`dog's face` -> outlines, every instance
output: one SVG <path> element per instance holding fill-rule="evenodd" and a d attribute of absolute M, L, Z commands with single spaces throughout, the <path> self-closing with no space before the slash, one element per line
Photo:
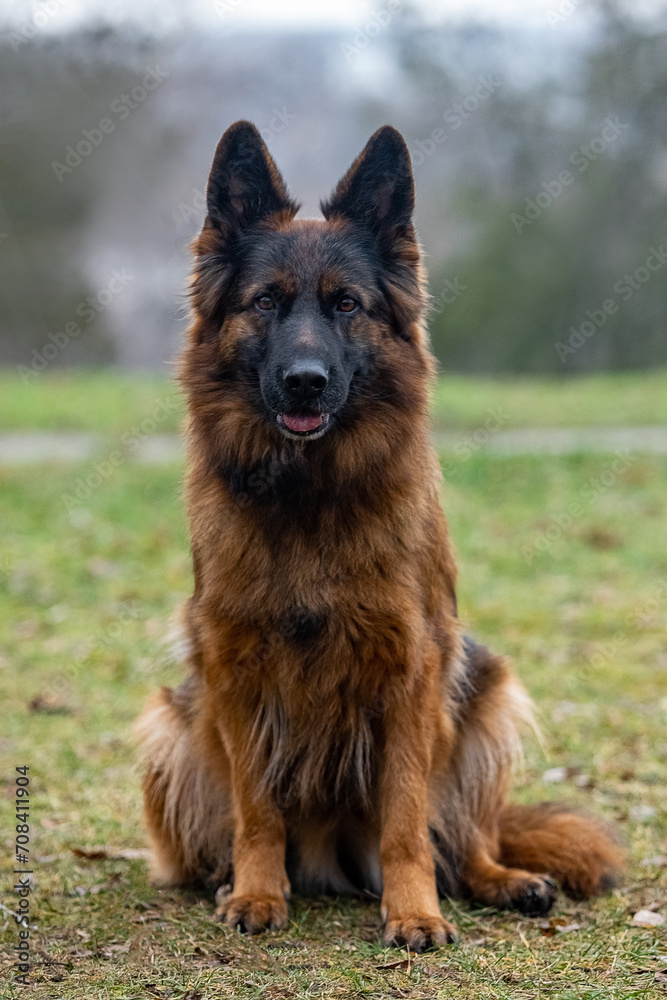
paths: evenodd
<path fill-rule="evenodd" d="M 276 433 L 291 439 L 315 440 L 350 422 L 360 402 L 400 396 L 400 367 L 412 363 L 423 347 L 419 325 L 422 301 L 418 250 L 411 221 L 414 193 L 408 151 L 399 133 L 389 127 L 378 130 L 322 208 L 324 220 L 295 220 L 298 207 L 288 196 L 284 183 L 255 127 L 239 121 L 222 136 L 210 174 L 207 193 L 208 216 L 195 248 L 198 257 L 192 293 L 198 316 L 197 337 L 210 359 L 215 358 L 215 379 Z"/>
<path fill-rule="evenodd" d="M 329 431 L 347 403 L 353 381 L 361 385 L 366 377 L 370 358 L 363 326 L 379 304 L 370 247 L 365 254 L 356 240 L 345 240 L 342 233 L 335 239 L 319 225 L 293 223 L 286 229 L 247 236 L 243 264 L 239 269 L 231 308 L 236 310 L 234 322 L 238 336 L 238 367 L 249 385 L 259 386 L 253 399 L 266 418 L 286 437 L 314 439 Z"/>

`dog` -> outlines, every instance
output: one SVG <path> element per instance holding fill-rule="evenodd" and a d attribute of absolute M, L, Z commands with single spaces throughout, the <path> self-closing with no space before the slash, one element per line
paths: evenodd
<path fill-rule="evenodd" d="M 224 132 L 215 154 L 207 186 L 207 219 L 194 245 L 193 318 L 178 374 L 189 408 L 187 495 L 195 589 L 183 612 L 188 677 L 177 689 L 163 688 L 152 696 L 137 726 L 143 743 L 145 820 L 152 844 L 152 878 L 160 885 L 204 884 L 215 890 L 220 919 L 250 933 L 286 925 L 291 887 L 302 893 L 370 893 L 380 898 L 385 942 L 418 950 L 456 940 L 456 929 L 441 914 L 439 898 L 447 894 L 532 915 L 548 913 L 559 886 L 578 897 L 602 893 L 622 866 L 621 851 L 601 823 L 555 805 L 506 805 L 519 721 L 531 718 L 531 702 L 505 660 L 467 638 L 457 615 L 456 570 L 439 496 L 440 469 L 430 440 L 428 401 L 435 368 L 425 326 L 427 292 L 413 223 L 414 187 L 409 154 L 402 136 L 389 125 L 377 130 L 322 207 L 323 219 L 303 219 L 255 126 L 241 120 Z"/>

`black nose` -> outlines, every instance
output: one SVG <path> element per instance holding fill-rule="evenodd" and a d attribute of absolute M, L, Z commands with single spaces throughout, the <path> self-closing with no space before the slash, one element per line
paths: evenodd
<path fill-rule="evenodd" d="M 284 373 L 284 386 L 292 396 L 304 400 L 311 399 L 322 393 L 328 382 L 327 372 L 321 363 L 314 361 L 294 362 Z"/>

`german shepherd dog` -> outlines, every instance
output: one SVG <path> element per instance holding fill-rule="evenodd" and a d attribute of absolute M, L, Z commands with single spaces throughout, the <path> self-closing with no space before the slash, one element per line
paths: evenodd
<path fill-rule="evenodd" d="M 409 154 L 401 135 L 390 126 L 378 129 L 322 207 L 323 220 L 302 219 L 256 127 L 240 120 L 225 132 L 217 148 L 207 187 L 207 219 L 194 245 L 193 318 L 179 373 L 189 406 L 187 499 L 196 584 L 183 613 L 189 674 L 179 688 L 156 691 L 138 723 L 143 744 L 145 817 L 152 844 L 152 877 L 163 886 L 201 882 L 215 889 L 220 919 L 251 933 L 286 925 L 290 888 L 306 893 L 371 893 L 380 897 L 385 941 L 417 950 L 455 940 L 455 928 L 442 917 L 438 895 L 464 896 L 488 905 L 544 915 L 554 902 L 558 885 L 577 896 L 608 889 L 621 863 L 620 851 L 599 823 L 553 805 L 522 807 L 505 804 L 520 718 L 530 716 L 530 701 L 505 661 L 465 636 L 456 613 L 455 564 L 439 499 L 439 468 L 430 440 L 428 401 L 434 369 L 423 318 L 428 300 L 412 218 L 414 191 Z"/>

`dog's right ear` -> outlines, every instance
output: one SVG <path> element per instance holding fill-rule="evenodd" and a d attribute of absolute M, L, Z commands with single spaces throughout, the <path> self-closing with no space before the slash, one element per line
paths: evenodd
<path fill-rule="evenodd" d="M 258 131 L 251 122 L 240 120 L 229 127 L 223 135 L 217 147 L 209 177 L 206 196 L 208 217 L 213 227 L 225 235 L 232 236 L 253 225 L 272 213 L 284 211 L 294 216 L 299 207 L 289 196 L 283 180 Z"/>

